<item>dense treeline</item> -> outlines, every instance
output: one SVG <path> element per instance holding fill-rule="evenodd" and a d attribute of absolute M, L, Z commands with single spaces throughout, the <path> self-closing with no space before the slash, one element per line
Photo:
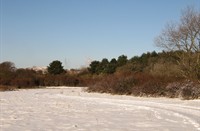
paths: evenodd
<path fill-rule="evenodd" d="M 102 59 L 102 61 L 92 61 L 89 68 L 88 68 L 90 72 L 90 73 L 95 74 L 113 74 L 116 70 L 116 68 L 122 66 L 126 64 L 128 60 L 127 61 L 127 56 L 123 55 L 119 56 L 117 60 L 115 58 L 111 59 L 110 63 L 107 58 Z"/>
<path fill-rule="evenodd" d="M 0 64 L 0 89 L 11 90 L 14 88 L 24 88 L 50 86 L 89 86 L 88 91 L 105 92 L 115 94 L 125 94 L 139 96 L 154 96 L 177 97 L 181 97 L 185 99 L 189 99 L 200 98 L 200 12 L 194 10 L 194 8 L 189 7 L 184 10 L 179 22 L 175 24 L 169 24 L 156 39 L 155 42 L 158 47 L 162 47 L 165 51 L 157 53 L 156 51 L 144 53 L 140 56 L 135 56 L 129 59 L 124 55 L 119 56 L 117 59 L 114 58 L 109 61 L 106 57 L 100 61 L 92 61 L 88 68 L 79 70 L 67 71 L 64 70 L 61 62 L 56 60 L 49 64 L 47 68 L 47 73 L 26 69 L 16 69 L 12 62 L 4 62 Z"/>
<path fill-rule="evenodd" d="M 168 52 L 162 51 L 164 52 L 157 53 L 154 51 L 152 52 L 143 53 L 141 56 L 135 56 L 128 60 L 126 55 L 118 56 L 120 57 L 116 60 L 114 57 L 110 62 L 105 58 L 101 60 L 103 61 L 95 61 L 91 62 L 90 66 L 88 69 L 91 74 L 97 74 L 95 75 L 106 74 L 113 74 L 116 72 L 132 72 L 134 73 L 139 72 L 148 73 L 154 75 L 162 76 L 183 77 L 183 75 L 181 75 L 181 69 L 178 64 L 179 58 L 175 55 L 180 52 L 176 51 L 177 52 Z"/>
<path fill-rule="evenodd" d="M 127 56 L 123 55 L 119 56 L 118 59 L 113 58 L 109 62 L 109 60 L 105 58 L 100 61 L 93 61 L 88 68 L 83 69 L 78 71 L 74 73 L 70 73 L 70 71 L 66 71 L 62 69 L 61 62 L 55 61 L 49 64 L 46 74 L 41 71 L 36 71 L 29 69 L 16 69 L 12 62 L 4 62 L 0 64 L 0 81 L 1 89 L 4 88 L 11 90 L 15 87 L 16 88 L 35 88 L 47 86 L 88 86 L 88 91 L 101 92 L 116 94 L 122 94 L 138 96 L 154 96 L 177 97 L 181 97 L 189 99 L 194 98 L 200 97 L 200 87 L 199 83 L 200 77 L 185 77 L 182 73 L 181 67 L 179 66 L 178 62 L 180 59 L 176 56 L 178 52 L 164 52 L 157 53 L 155 51 L 151 52 L 144 53 L 140 56 L 135 56 L 130 59 L 127 59 Z M 61 72 L 57 73 L 59 69 Z M 51 69 L 55 70 L 55 72 L 51 70 Z M 58 65 L 54 64 L 57 63 Z"/>
<path fill-rule="evenodd" d="M 95 84 L 89 86 L 88 91 L 93 91 L 109 93 L 116 94 L 125 94 L 139 96 L 155 96 L 176 97 L 181 97 L 185 99 L 197 98 L 200 97 L 200 87 L 199 83 L 200 79 L 199 75 L 193 75 L 189 74 L 188 76 L 183 75 L 183 71 L 181 66 L 179 64 L 180 59 L 177 54 L 185 52 L 175 51 L 168 52 L 162 51 L 164 52 L 157 53 L 154 51 L 152 52 L 145 53 L 140 56 L 136 56 L 126 61 L 126 64 L 119 66 L 117 66 L 116 71 L 111 74 L 106 72 L 101 72 L 101 75 L 97 70 L 96 75 L 102 79 L 96 80 Z M 102 65 L 100 61 L 98 64 L 94 66 L 92 61 L 89 69 L 95 67 L 99 69 L 98 67 Z M 197 76 L 195 77 L 189 77 L 191 76 Z M 90 72 L 93 73 L 95 72 Z"/>

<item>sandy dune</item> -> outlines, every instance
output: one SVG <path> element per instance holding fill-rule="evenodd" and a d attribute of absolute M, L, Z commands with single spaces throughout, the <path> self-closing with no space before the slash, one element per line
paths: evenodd
<path fill-rule="evenodd" d="M 81 90 L 84 88 L 76 87 L 74 88 L 50 89 L 35 89 L 6 92 L 0 92 L 0 131 L 45 131 L 43 130 L 52 131 L 112 131 L 173 131 L 200 131 L 200 100 L 183 101 L 178 99 L 156 98 L 140 98 L 128 96 L 111 95 L 107 94 L 88 93 Z"/>

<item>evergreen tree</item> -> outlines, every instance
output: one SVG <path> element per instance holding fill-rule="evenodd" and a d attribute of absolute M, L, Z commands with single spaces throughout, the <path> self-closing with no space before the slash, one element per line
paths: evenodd
<path fill-rule="evenodd" d="M 125 65 L 128 61 L 127 56 L 123 55 L 119 56 L 117 61 L 118 63 L 118 65 L 119 67 Z"/>
<path fill-rule="evenodd" d="M 98 61 L 92 61 L 89 68 L 88 67 L 89 72 L 91 72 L 93 74 L 97 74 L 99 66 L 100 66 L 100 62 Z"/>
<path fill-rule="evenodd" d="M 51 62 L 47 68 L 48 72 L 49 73 L 55 75 L 63 73 L 64 71 L 63 67 L 61 62 L 57 60 L 53 61 L 52 64 Z"/>

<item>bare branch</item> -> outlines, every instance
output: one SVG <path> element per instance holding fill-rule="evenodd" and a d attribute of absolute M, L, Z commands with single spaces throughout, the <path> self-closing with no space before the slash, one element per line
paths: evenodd
<path fill-rule="evenodd" d="M 180 59 L 179 64 L 183 67 L 183 71 L 188 75 L 192 74 L 195 70 L 200 70 L 200 59 L 199 61 L 200 55 L 200 12 L 196 11 L 193 7 L 187 7 L 186 9 L 182 11 L 182 16 L 181 14 L 180 22 L 175 24 L 171 23 L 167 25 L 159 36 L 155 38 L 155 43 L 157 47 L 160 47 L 168 51 L 180 51 L 183 53 L 178 54 Z"/>

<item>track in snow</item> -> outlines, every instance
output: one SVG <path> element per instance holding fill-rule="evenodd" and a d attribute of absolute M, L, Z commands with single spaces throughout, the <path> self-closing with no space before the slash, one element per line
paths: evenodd
<path fill-rule="evenodd" d="M 156 98 L 142 98 L 127 96 L 111 95 L 107 94 L 89 93 L 83 92 L 81 87 L 76 87 L 72 88 L 52 89 L 42 89 L 24 90 L 8 92 L 0 92 L 0 131 L 8 131 L 31 130 L 46 130 L 75 131 L 79 130 L 86 131 L 111 131 L 109 130 L 118 131 L 139 131 L 175 131 L 179 130 L 184 131 L 200 131 L 200 100 L 183 101 L 178 99 Z"/>

